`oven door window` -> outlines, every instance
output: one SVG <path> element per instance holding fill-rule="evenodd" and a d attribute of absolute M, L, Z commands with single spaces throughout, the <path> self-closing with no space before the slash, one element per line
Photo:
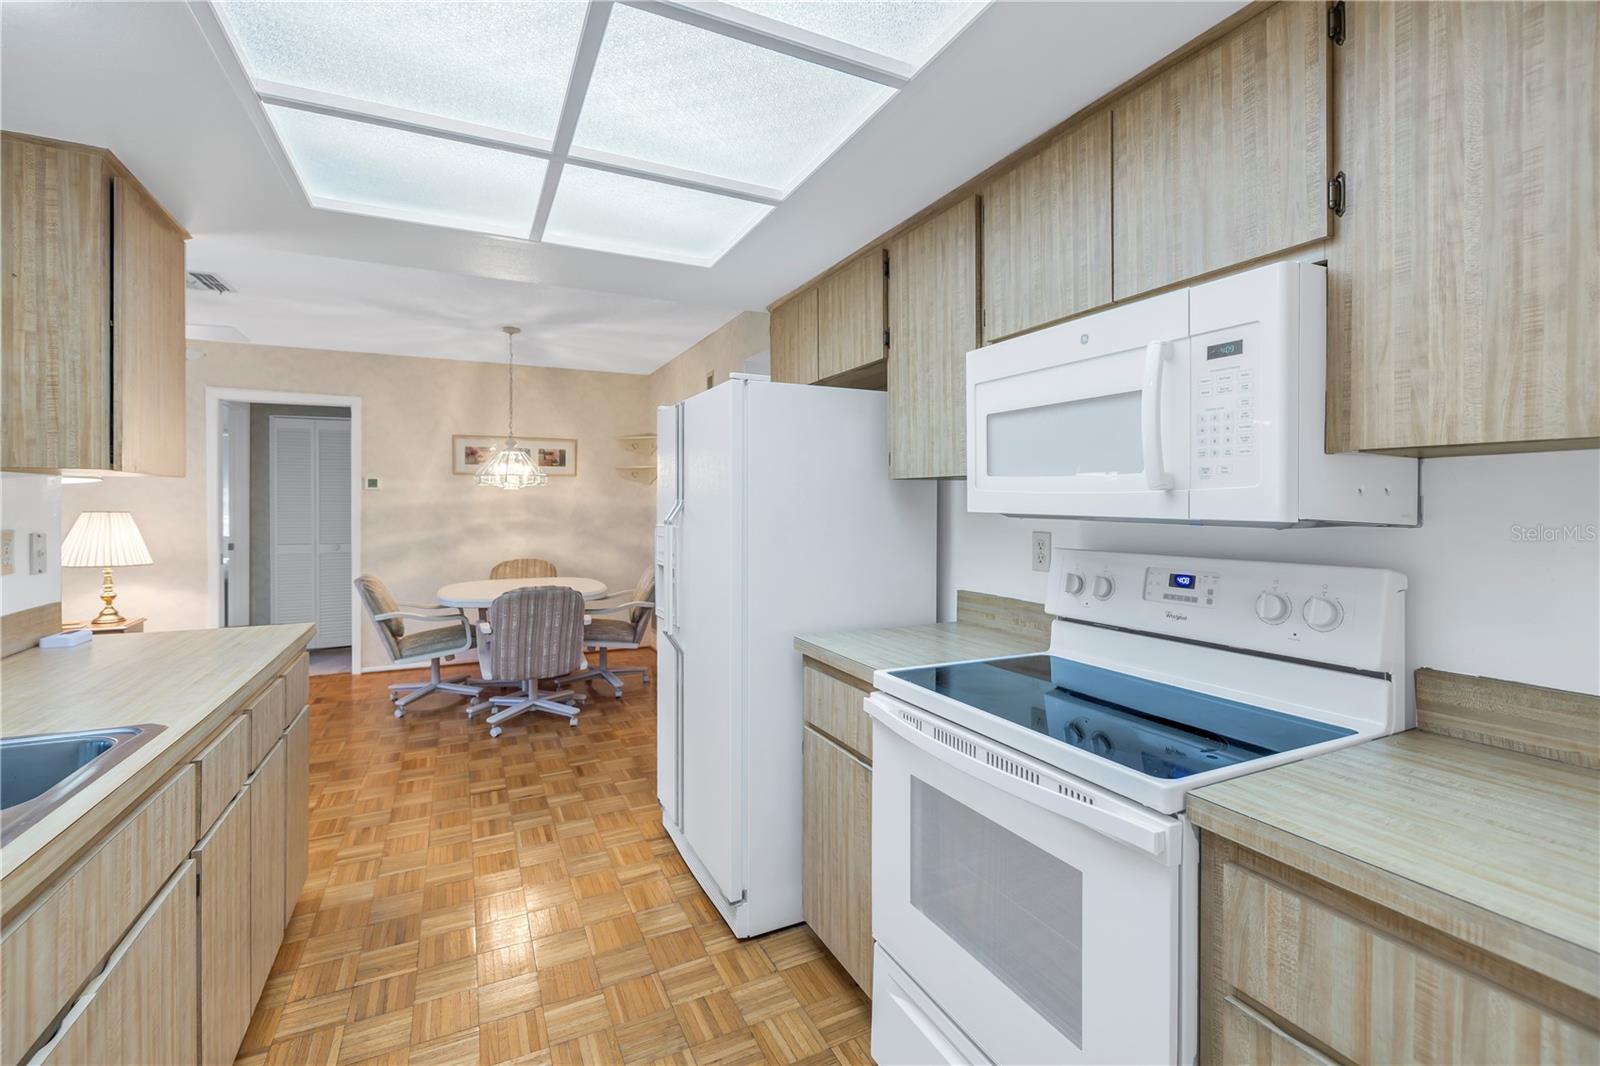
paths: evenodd
<path fill-rule="evenodd" d="M 910 777 L 910 903 L 1071 1042 L 1082 1049 L 1083 987 L 1083 885 L 1080 871 L 914 776 Z"/>
<path fill-rule="evenodd" d="M 994 413 L 987 416 L 987 474 L 1004 477 L 1039 477 L 1136 474 L 1145 469 L 1141 431 L 1141 392 L 1136 390 Z"/>

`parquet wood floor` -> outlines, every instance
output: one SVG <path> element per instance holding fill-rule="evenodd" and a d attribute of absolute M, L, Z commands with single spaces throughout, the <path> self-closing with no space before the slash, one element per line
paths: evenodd
<path fill-rule="evenodd" d="M 850 1066 L 869 1062 L 869 1002 L 804 925 L 740 943 L 733 937 L 663 831 L 655 795 L 655 691 L 630 677 L 623 701 L 596 689 L 575 729 L 551 715 L 523 715 L 492 740 L 481 720 L 468 722 L 462 701 L 430 696 L 393 719 L 384 688 L 404 674 L 314 676 L 311 683 L 310 874 L 235 1066 L 632 1063 L 653 1062 L 708 1066 L 763 1062 Z M 618 657 L 649 660 L 646 651 Z"/>

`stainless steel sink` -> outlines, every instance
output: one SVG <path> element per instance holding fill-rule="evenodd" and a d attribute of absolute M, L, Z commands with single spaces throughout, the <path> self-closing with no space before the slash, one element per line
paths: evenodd
<path fill-rule="evenodd" d="M 147 724 L 134 726 L 76 732 L 0 738 L 0 846 L 9 841 L 166 728 L 162 725 Z"/>

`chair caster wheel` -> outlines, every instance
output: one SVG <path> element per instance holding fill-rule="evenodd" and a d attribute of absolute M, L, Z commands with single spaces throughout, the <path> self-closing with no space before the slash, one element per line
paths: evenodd
<path fill-rule="evenodd" d="M 396 706 L 393 712 L 394 717 L 398 719 L 404 717 L 404 707 Z"/>
<path fill-rule="evenodd" d="M 621 700 L 623 696 L 623 690 L 619 687 L 620 688 L 613 688 L 614 698 L 618 700 Z"/>
<path fill-rule="evenodd" d="M 500 736 L 502 732 L 501 728 L 499 726 L 495 726 L 490 729 L 489 734 L 492 739 Z"/>
<path fill-rule="evenodd" d="M 575 729 L 578 725 L 578 721 L 575 717 L 569 720 L 569 726 Z"/>

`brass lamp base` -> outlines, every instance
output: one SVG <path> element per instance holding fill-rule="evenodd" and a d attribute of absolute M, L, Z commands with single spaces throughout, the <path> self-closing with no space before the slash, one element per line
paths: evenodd
<path fill-rule="evenodd" d="M 104 605 L 101 610 L 89 624 L 93 626 L 122 625 L 128 620 L 113 606 L 116 595 L 113 583 L 112 571 L 110 567 L 105 567 L 103 571 L 103 582 L 101 596 Z"/>

